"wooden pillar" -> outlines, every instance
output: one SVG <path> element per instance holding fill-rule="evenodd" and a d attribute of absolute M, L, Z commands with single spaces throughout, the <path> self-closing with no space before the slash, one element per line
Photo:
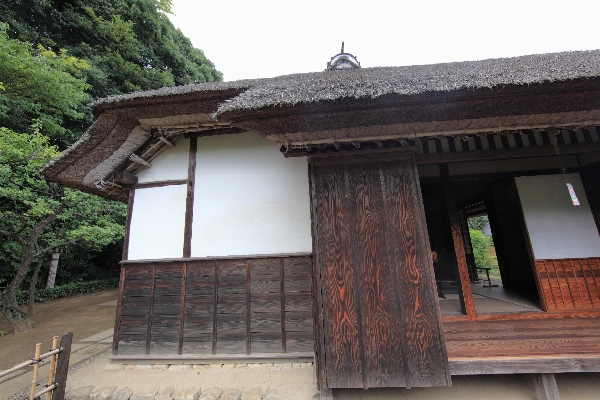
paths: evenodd
<path fill-rule="evenodd" d="M 187 195 L 186 202 L 184 234 L 183 257 L 187 258 L 191 257 L 191 248 L 192 232 L 193 216 L 195 181 L 196 160 L 197 146 L 197 137 L 191 137 L 190 142 L 188 170 Z"/>
<path fill-rule="evenodd" d="M 456 210 L 455 202 L 447 164 L 440 164 L 440 173 L 442 177 L 444 192 L 444 197 L 447 209 L 449 221 L 451 229 L 458 269 L 460 282 L 458 288 L 462 311 L 467 316 L 469 320 L 476 320 L 476 312 L 473 297 L 469 274 L 462 236 Z"/>
<path fill-rule="evenodd" d="M 554 374 L 533 374 L 533 378 L 537 397 L 538 400 L 560 400 L 560 398 Z"/>

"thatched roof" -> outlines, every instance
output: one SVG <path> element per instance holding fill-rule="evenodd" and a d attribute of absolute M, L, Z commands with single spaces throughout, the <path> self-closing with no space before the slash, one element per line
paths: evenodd
<path fill-rule="evenodd" d="M 406 137 L 432 136 L 465 132 L 495 132 L 499 130 L 596 123 L 600 121 L 600 50 L 544 54 L 488 60 L 399 67 L 384 67 L 296 74 L 272 78 L 214 83 L 201 83 L 108 97 L 95 101 L 91 107 L 97 121 L 80 140 L 45 168 L 44 173 L 48 179 L 112 198 L 124 198 L 99 192 L 92 183 L 111 175 L 117 170 L 128 170 L 128 155 L 133 154 L 154 156 L 163 146 L 156 135 L 157 130 L 181 128 L 207 127 L 227 124 L 231 127 L 255 131 L 281 144 L 309 143 Z"/>
<path fill-rule="evenodd" d="M 338 71 L 328 71 L 288 75 L 271 78 L 214 83 L 202 83 L 107 97 L 96 101 L 92 105 L 93 110 L 111 108 L 138 100 L 147 100 L 172 97 L 199 92 L 214 92 L 235 89 L 247 89 L 241 93 L 223 103 L 217 111 L 217 115 L 235 114 L 247 110 L 255 110 L 263 108 L 348 99 L 377 98 L 389 94 L 407 96 L 433 92 L 447 92 L 465 89 L 495 88 L 510 85 L 528 85 L 547 82 L 567 81 L 575 79 L 600 77 L 600 50 L 542 54 L 483 60 L 397 67 L 380 67 Z"/>

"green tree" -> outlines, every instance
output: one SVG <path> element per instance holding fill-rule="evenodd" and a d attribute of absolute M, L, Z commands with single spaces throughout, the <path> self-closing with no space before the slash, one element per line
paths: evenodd
<path fill-rule="evenodd" d="M 45 181 L 39 172 L 40 167 L 55 157 L 58 153 L 55 147 L 49 145 L 48 138 L 36 130 L 31 134 L 16 133 L 6 128 L 0 128 L 0 234 L 12 240 L 19 255 L 13 277 L 1 295 L 2 303 L 2 313 L 12 325 L 15 333 L 31 329 L 31 324 L 27 314 L 19 309 L 16 299 L 16 292 L 21 286 L 33 262 L 56 249 L 75 243 L 84 243 L 93 248 L 101 248 L 118 240 L 123 236 L 122 218 L 124 205 L 119 203 L 105 201 L 97 197 L 79 191 L 67 189 L 59 185 Z"/>
<path fill-rule="evenodd" d="M 489 222 L 488 216 L 486 215 L 482 215 L 484 216 L 479 216 L 470 218 L 468 219 L 468 223 L 469 229 L 483 231 L 483 229 Z"/>
<path fill-rule="evenodd" d="M 492 258 L 489 253 L 489 249 L 492 244 L 491 239 L 484 234 L 481 230 L 470 229 L 469 231 L 471 239 L 475 261 L 477 267 L 486 268 L 492 268 Z"/>
<path fill-rule="evenodd" d="M 202 51 L 193 47 L 189 39 L 173 26 L 167 16 L 171 11 L 171 0 L 73 0 L 61 1 L 35 0 L 14 0 L 7 4 L 0 4 L 0 18 L 11 25 L 11 36 L 30 43 L 41 44 L 57 52 L 59 48 L 65 48 L 75 57 L 86 60 L 90 65 L 86 78 L 92 87 L 90 93 L 95 97 L 197 82 L 222 81 L 222 75 L 206 57 Z"/>
<path fill-rule="evenodd" d="M 7 37 L 7 24 L 0 22 L 0 78 L 3 84 L 3 89 L 0 93 L 0 125 L 19 132 L 31 132 L 30 126 L 33 120 L 39 121 L 47 135 L 57 140 L 73 141 L 74 138 L 64 138 L 68 131 L 63 125 L 66 119 L 73 121 L 83 120 L 87 112 L 85 105 L 92 98 L 84 91 L 90 88 L 83 77 L 90 64 L 86 62 L 69 55 L 63 48 L 57 53 L 46 49 L 39 45 L 36 49 L 26 43 Z"/>

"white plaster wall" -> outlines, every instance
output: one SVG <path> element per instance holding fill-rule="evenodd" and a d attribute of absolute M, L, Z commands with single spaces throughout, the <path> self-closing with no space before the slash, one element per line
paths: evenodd
<path fill-rule="evenodd" d="M 198 138 L 198 145 L 191 257 L 312 252 L 307 162 L 305 158 L 286 158 L 280 153 L 276 144 L 255 133 L 246 133 Z"/>
<path fill-rule="evenodd" d="M 130 228 L 128 260 L 146 259 L 182 258 L 187 186 L 183 184 L 135 190 L 133 210 Z"/>
<path fill-rule="evenodd" d="M 170 180 L 187 179 L 188 172 L 189 150 L 189 140 L 180 135 L 174 143 L 176 147 L 167 147 L 158 154 L 158 156 L 151 161 L 152 166 L 149 168 L 144 167 L 136 174 L 138 177 L 138 183 L 152 182 Z"/>
<path fill-rule="evenodd" d="M 573 186 L 581 205 L 574 206 L 569 195 L 563 174 L 555 175 L 519 177 L 515 178 L 535 258 L 540 259 L 552 259 L 600 257 L 600 239 L 579 174 L 568 174 L 569 181 Z"/>

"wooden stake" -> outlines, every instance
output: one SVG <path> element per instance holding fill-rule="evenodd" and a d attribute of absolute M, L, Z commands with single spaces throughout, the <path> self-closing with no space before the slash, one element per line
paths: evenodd
<path fill-rule="evenodd" d="M 30 400 L 34 400 L 35 398 L 35 389 L 37 380 L 39 365 L 39 361 L 38 361 L 41 354 L 41 343 L 37 343 L 36 346 L 35 352 L 34 359 L 36 362 L 34 365 L 32 380 L 32 382 L 30 392 Z"/>
<path fill-rule="evenodd" d="M 72 331 L 61 335 L 60 346 L 62 349 L 57 361 L 55 373 L 55 381 L 58 383 L 52 394 L 52 400 L 64 400 L 70 357 L 73 334 Z"/>
<path fill-rule="evenodd" d="M 50 372 L 49 370 L 48 386 L 52 385 L 54 381 L 54 374 L 56 365 L 56 361 L 57 355 L 55 354 L 51 356 Z M 53 339 L 52 346 L 52 350 L 56 349 L 58 346 L 58 336 L 54 336 Z M 46 395 L 47 400 L 51 400 L 52 395 L 50 391 Z"/>

